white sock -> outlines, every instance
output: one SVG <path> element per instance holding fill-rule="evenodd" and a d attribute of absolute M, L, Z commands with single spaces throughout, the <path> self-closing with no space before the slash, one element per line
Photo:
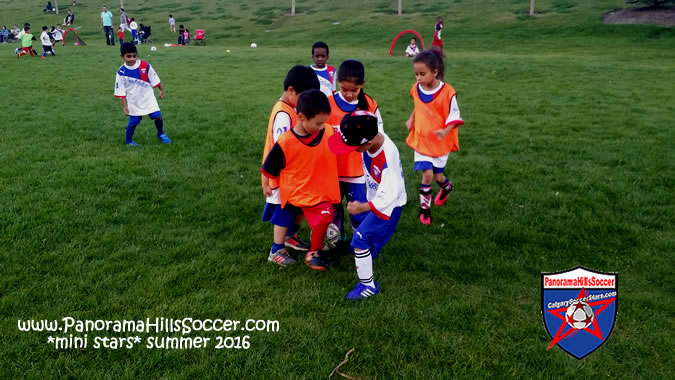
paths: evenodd
<path fill-rule="evenodd" d="M 375 288 L 371 254 L 369 250 L 363 250 L 355 249 L 355 261 L 357 273 L 359 279 L 362 284 L 370 287 Z"/>

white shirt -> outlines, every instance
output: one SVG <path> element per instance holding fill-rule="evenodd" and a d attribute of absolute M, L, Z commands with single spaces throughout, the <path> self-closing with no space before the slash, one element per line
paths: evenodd
<path fill-rule="evenodd" d="M 412 45 L 408 45 L 408 46 L 406 49 L 406 55 L 409 56 L 414 56 L 419 54 L 419 50 L 417 46 L 415 45 L 413 50 L 413 46 Z"/>
<path fill-rule="evenodd" d="M 362 153 L 364 171 L 366 179 L 366 184 L 367 198 L 371 211 L 379 217 L 383 219 L 388 220 L 395 208 L 404 206 L 407 201 L 407 197 L 402 167 L 401 165 L 399 152 L 396 146 L 386 134 L 380 132 L 384 137 L 384 143 L 377 152 L 372 154 L 367 151 Z"/>
<path fill-rule="evenodd" d="M 335 92 L 336 88 L 336 74 L 333 67 L 326 65 L 322 68 L 318 68 L 314 65 L 309 66 L 314 70 L 317 75 L 320 85 L 320 89 L 326 96 L 330 96 Z M 333 72 L 328 72 L 329 66 Z"/>
<path fill-rule="evenodd" d="M 130 26 L 131 31 L 132 30 L 137 30 L 138 26 L 136 22 L 134 21 L 132 21 L 129 26 Z"/>
<path fill-rule="evenodd" d="M 58 41 L 62 40 L 63 32 L 63 30 L 61 29 L 55 29 L 53 33 L 54 37 L 55 40 Z"/>
<path fill-rule="evenodd" d="M 115 89 L 114 93 L 117 98 L 126 98 L 130 116 L 144 116 L 159 111 L 159 107 L 154 94 L 154 88 L 160 84 L 160 79 L 150 64 L 148 64 L 147 72 L 148 82 L 141 79 L 143 75 L 140 68 L 141 61 L 139 58 L 134 66 L 123 65 L 118 69 L 116 77 Z"/>
<path fill-rule="evenodd" d="M 169 17 L 169 24 L 171 25 L 175 25 L 175 20 L 172 16 L 170 19 Z"/>
<path fill-rule="evenodd" d="M 52 46 L 48 33 L 45 31 L 43 31 L 40 36 L 40 39 L 43 46 Z"/>

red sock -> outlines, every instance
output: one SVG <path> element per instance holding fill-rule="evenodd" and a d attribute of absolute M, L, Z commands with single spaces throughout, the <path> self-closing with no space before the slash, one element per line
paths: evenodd
<path fill-rule="evenodd" d="M 315 225 L 311 232 L 311 238 L 310 251 L 315 251 L 320 250 L 323 246 L 324 241 L 328 225 L 329 224 L 318 224 L 320 225 Z"/>

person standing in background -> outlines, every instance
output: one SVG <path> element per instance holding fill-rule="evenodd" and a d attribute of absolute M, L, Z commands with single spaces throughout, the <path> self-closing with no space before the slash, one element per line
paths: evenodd
<path fill-rule="evenodd" d="M 113 14 L 108 9 L 106 6 L 104 6 L 100 16 L 101 18 L 101 27 L 104 31 L 106 38 L 106 44 L 109 46 L 115 46 L 114 39 L 112 23 Z"/>

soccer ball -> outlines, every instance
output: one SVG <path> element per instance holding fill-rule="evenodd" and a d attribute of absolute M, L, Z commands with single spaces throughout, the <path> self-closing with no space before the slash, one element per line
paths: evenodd
<path fill-rule="evenodd" d="M 586 328 L 591 325 L 594 319 L 594 314 L 592 309 L 587 303 L 583 302 L 579 302 L 570 306 L 569 306 L 566 312 L 566 323 L 573 328 L 581 330 Z"/>
<path fill-rule="evenodd" d="M 257 48 L 257 44 L 254 42 L 252 43 L 251 43 L 250 47 L 253 48 Z"/>
<path fill-rule="evenodd" d="M 154 46 L 152 46 L 151 49 L 151 51 L 155 51 L 158 49 Z"/>
<path fill-rule="evenodd" d="M 336 247 L 340 239 L 340 232 L 339 228 L 336 224 L 332 223 L 330 223 L 327 228 L 326 233 L 325 243 L 328 248 L 333 249 Z"/>

